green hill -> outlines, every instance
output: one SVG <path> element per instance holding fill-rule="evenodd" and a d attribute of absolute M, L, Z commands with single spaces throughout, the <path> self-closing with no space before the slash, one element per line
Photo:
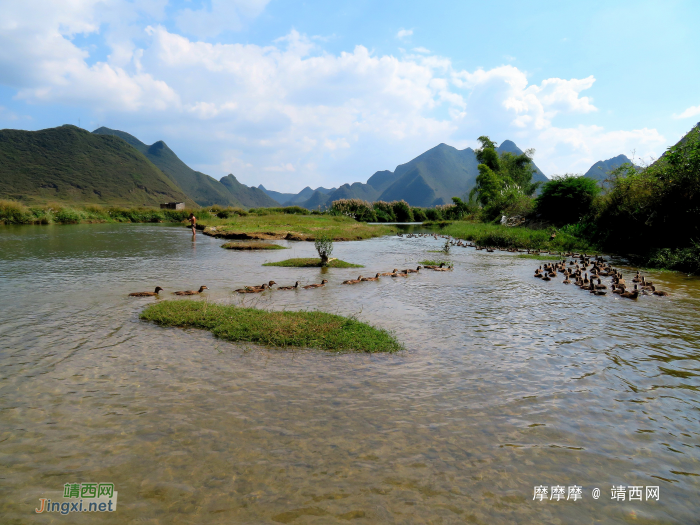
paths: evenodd
<path fill-rule="evenodd" d="M 449 203 L 454 196 L 463 197 L 474 187 L 478 172 L 478 164 L 474 151 L 470 148 L 460 150 L 445 144 L 440 144 L 422 154 L 405 164 L 400 165 L 393 171 L 386 170 L 377 172 L 369 178 L 366 184 L 358 183 L 343 185 L 327 196 L 326 202 L 330 204 L 334 200 L 355 198 L 370 201 L 382 200 L 387 201 L 404 200 L 412 206 L 430 207 L 435 205 Z M 500 153 L 508 152 L 517 155 L 523 153 L 512 141 L 506 140 L 497 148 Z M 323 202 L 318 195 L 313 199 L 299 204 L 309 209 L 314 209 Z M 533 162 L 534 173 L 533 180 L 547 182 L 547 178 Z"/>
<path fill-rule="evenodd" d="M 198 204 L 202 206 L 210 206 L 216 204 L 223 206 L 241 206 L 241 202 L 230 192 L 228 188 L 212 177 L 192 169 L 188 166 L 162 141 L 158 141 L 149 146 L 133 136 L 125 132 L 101 127 L 93 131 L 94 134 L 103 135 L 111 135 L 119 137 L 144 154 L 147 158 L 180 187 Z"/>
<path fill-rule="evenodd" d="M 277 207 L 280 205 L 264 191 L 258 188 L 246 186 L 238 181 L 234 175 L 230 174 L 220 180 L 221 184 L 225 186 L 232 195 L 245 207 Z"/>
<path fill-rule="evenodd" d="M 627 163 L 631 163 L 630 159 L 622 154 L 604 161 L 599 161 L 592 165 L 584 175 L 586 177 L 591 178 L 600 182 L 604 181 L 610 172 Z"/>
<path fill-rule="evenodd" d="M 66 125 L 38 131 L 0 130 L 0 197 L 14 199 L 29 203 L 37 203 L 51 201 L 154 206 L 171 201 L 182 201 L 189 205 L 195 204 L 176 183 L 171 180 L 141 153 L 119 138 L 111 136 L 93 134 L 74 126 Z"/>

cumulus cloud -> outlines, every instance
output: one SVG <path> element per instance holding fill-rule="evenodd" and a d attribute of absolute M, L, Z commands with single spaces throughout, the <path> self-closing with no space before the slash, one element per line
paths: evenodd
<path fill-rule="evenodd" d="M 681 119 L 693 117 L 700 115 L 700 105 L 696 106 L 692 106 L 688 108 L 680 114 L 676 115 L 675 113 L 673 116 L 674 119 Z"/>
<path fill-rule="evenodd" d="M 238 31 L 243 27 L 243 23 L 258 16 L 269 2 L 269 0 L 211 0 L 210 8 L 205 7 L 195 10 L 185 9 L 176 16 L 176 23 L 179 29 L 188 34 L 203 38 L 214 37 L 225 31 Z"/>
<path fill-rule="evenodd" d="M 500 141 L 510 138 L 523 148 L 536 147 L 538 164 L 547 173 L 584 170 L 593 162 L 635 149 L 652 152 L 663 146 L 664 139 L 654 130 L 610 131 L 594 126 L 565 127 L 559 119 L 597 112 L 591 96 L 581 94 L 594 89 L 594 76 L 578 79 L 547 78 L 532 84 L 526 72 L 512 65 L 469 71 L 455 69 L 451 60 L 419 47 L 400 57 L 375 54 L 361 44 L 340 53 L 328 53 L 320 40 L 292 31 L 267 45 L 216 43 L 200 39 L 236 27 L 265 8 L 267 0 L 223 2 L 213 1 L 210 9 L 190 10 L 174 16 L 181 33 L 159 22 L 166 0 L 152 0 L 135 15 L 128 0 L 69 0 L 56 7 L 52 2 L 32 4 L 37 16 L 15 4 L 0 6 L 0 83 L 15 88 L 18 98 L 33 104 L 78 105 L 91 111 L 105 126 L 120 127 L 146 140 L 147 136 L 166 140 L 188 164 L 217 177 L 232 172 L 243 182 L 291 192 L 307 185 L 332 185 L 365 180 L 376 170 L 391 169 L 443 141 L 458 147 L 474 144 L 475 138 L 485 133 Z M 102 37 L 112 51 L 107 60 L 96 62 L 72 40 L 77 33 Z M 214 20 L 227 9 L 233 10 L 223 26 Z M 413 30 L 402 29 L 396 37 L 409 38 Z"/>
<path fill-rule="evenodd" d="M 397 33 L 396 37 L 399 39 L 405 39 L 413 35 L 413 30 L 411 29 L 405 29 L 401 28 Z"/>

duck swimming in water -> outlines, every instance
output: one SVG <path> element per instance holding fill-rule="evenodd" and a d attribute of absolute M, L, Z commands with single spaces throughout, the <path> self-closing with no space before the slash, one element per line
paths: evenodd
<path fill-rule="evenodd" d="M 138 292 L 130 293 L 129 296 L 136 297 L 145 297 L 158 296 L 158 293 L 164 289 L 159 286 L 156 286 L 154 292 Z"/>
<path fill-rule="evenodd" d="M 260 293 L 270 288 L 268 284 L 264 284 L 260 287 L 248 287 L 240 289 L 234 290 L 235 292 L 240 293 Z"/>
<path fill-rule="evenodd" d="M 375 277 L 366 278 L 362 278 L 361 276 L 360 280 L 364 282 L 365 281 L 378 281 L 380 275 L 378 272 Z"/>
<path fill-rule="evenodd" d="M 342 282 L 342 284 L 356 284 L 362 281 L 362 277 L 360 274 L 357 279 L 353 279 L 347 280 Z M 385 274 L 388 275 L 392 275 L 390 274 Z"/>
<path fill-rule="evenodd" d="M 173 292 L 173 294 L 178 295 L 196 295 L 200 294 L 204 291 L 202 290 L 209 289 L 205 286 L 200 286 L 199 290 L 195 291 L 191 290 L 183 291 L 179 291 Z"/>
<path fill-rule="evenodd" d="M 284 291 L 289 290 L 293 290 L 298 288 L 299 287 L 299 283 L 297 280 L 294 286 L 278 287 L 277 290 L 282 290 Z"/>
<path fill-rule="evenodd" d="M 304 286 L 302 287 L 305 289 L 319 288 L 325 286 L 325 285 L 328 281 L 324 279 L 318 284 L 312 284 Z"/>

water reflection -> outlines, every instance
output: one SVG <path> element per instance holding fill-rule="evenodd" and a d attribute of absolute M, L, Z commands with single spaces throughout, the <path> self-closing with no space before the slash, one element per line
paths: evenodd
<path fill-rule="evenodd" d="M 80 225 L 6 228 L 0 230 L 0 292 L 5 299 L 0 327 L 0 453 L 2 464 L 0 511 L 4 522 L 28 522 L 43 490 L 60 490 L 64 482 L 113 481 L 119 491 L 119 511 L 99 518 L 107 523 L 257 523 L 408 522 L 571 523 L 610 522 L 689 523 L 697 520 L 698 462 L 698 279 L 670 273 L 651 274 L 652 280 L 673 294 L 670 298 L 642 297 L 636 301 L 594 296 L 556 282 L 544 283 L 530 276 L 536 261 L 454 248 L 448 258 L 456 264 L 454 273 L 427 272 L 401 280 L 388 278 L 351 287 L 339 286 L 358 270 L 261 267 L 262 262 L 315 255 L 312 243 L 282 243 L 292 248 L 271 253 L 243 253 L 220 249 L 221 241 L 163 225 Z M 408 349 L 399 355 L 335 355 L 306 350 L 271 350 L 225 343 L 199 331 L 160 328 L 138 321 L 140 308 L 156 299 L 127 298 L 127 293 L 158 286 L 170 291 L 208 286 L 206 300 L 280 309 L 319 309 L 353 316 L 394 331 Z M 415 265 L 443 244 L 439 240 L 395 238 L 336 244 L 333 256 L 364 265 L 362 275 Z M 331 281 L 325 288 L 241 298 L 230 293 L 234 288 L 271 279 L 282 285 L 318 283 L 322 277 Z M 534 485 L 583 485 L 585 498 L 579 502 L 532 501 Z M 611 501 L 611 485 L 660 485 L 659 503 Z M 70 523 L 92 523 L 95 519 L 77 514 Z M 599 501 L 589 497 L 593 486 L 603 490 Z"/>

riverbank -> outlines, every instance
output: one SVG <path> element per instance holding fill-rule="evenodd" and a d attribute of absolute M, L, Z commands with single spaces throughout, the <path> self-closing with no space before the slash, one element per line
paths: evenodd
<path fill-rule="evenodd" d="M 0 200 L 0 225 L 62 224 L 99 223 L 142 223 L 181 222 L 186 220 L 191 211 L 198 216 L 208 217 L 212 214 L 207 210 L 192 209 L 176 210 L 143 207 L 139 208 L 132 208 L 116 206 L 103 207 L 99 205 L 69 205 L 61 203 L 51 203 L 40 206 L 27 206 L 19 202 L 8 200 Z"/>
<path fill-rule="evenodd" d="M 600 251 L 594 244 L 587 240 L 570 234 L 560 229 L 551 228 L 536 230 L 524 227 L 507 227 L 502 225 L 463 221 L 426 223 L 425 227 L 440 227 L 440 234 L 449 235 L 455 238 L 474 242 L 479 245 L 500 248 L 511 248 L 550 251 L 570 251 L 590 253 Z"/>
<path fill-rule="evenodd" d="M 277 240 L 281 239 L 303 241 L 314 241 L 320 233 L 329 236 L 334 241 L 344 241 L 363 240 L 392 234 L 399 230 L 395 226 L 375 225 L 368 225 L 348 217 L 324 215 L 301 215 L 289 214 L 261 215 L 251 214 L 246 216 L 239 216 L 232 219 L 224 219 L 213 217 L 199 221 L 198 226 L 207 235 L 220 238 L 247 240 Z"/>
<path fill-rule="evenodd" d="M 317 311 L 271 311 L 233 306 L 226 306 L 200 301 L 179 300 L 175 301 L 161 301 L 146 308 L 140 315 L 141 320 L 151 321 L 162 326 L 173 326 L 183 328 L 195 328 L 207 330 L 219 338 L 234 342 L 248 342 L 274 347 L 288 347 L 313 348 L 336 352 L 342 351 L 373 352 L 396 352 L 404 348 L 389 332 L 351 318 Z"/>

